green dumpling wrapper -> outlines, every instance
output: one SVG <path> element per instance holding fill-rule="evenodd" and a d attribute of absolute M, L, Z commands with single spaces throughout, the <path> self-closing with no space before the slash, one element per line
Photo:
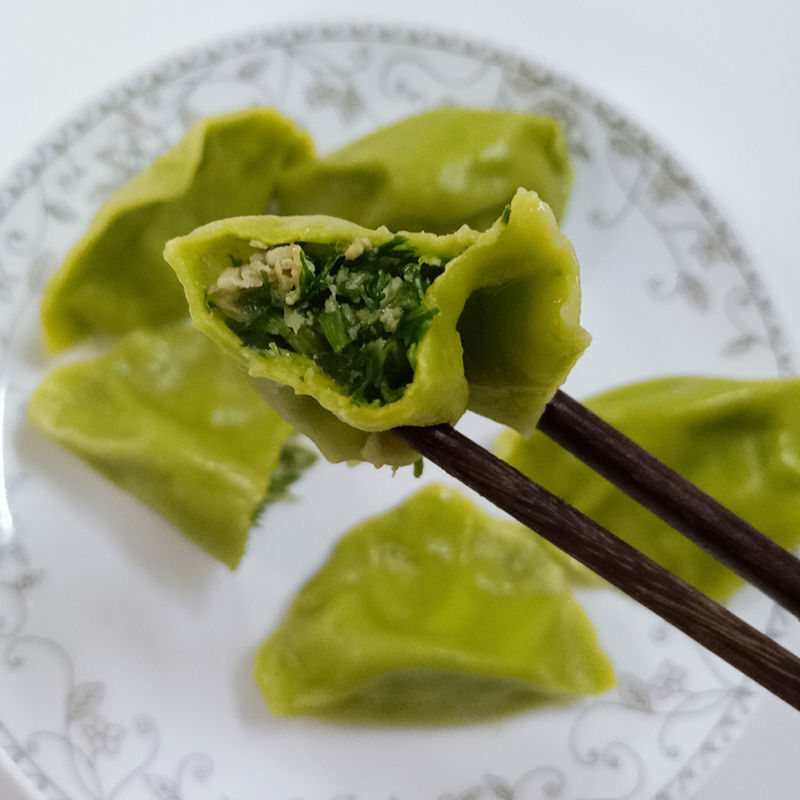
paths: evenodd
<path fill-rule="evenodd" d="M 157 326 L 185 317 L 187 309 L 183 293 L 172 271 L 163 263 L 164 242 L 201 224 L 226 216 L 263 213 L 278 175 L 284 168 L 310 157 L 314 149 L 310 137 L 290 120 L 270 108 L 253 108 L 208 118 L 194 125 L 182 140 L 131 181 L 116 191 L 104 204 L 45 288 L 41 309 L 44 340 L 49 352 L 58 352 L 93 334 L 119 335 L 136 328 Z"/>
<path fill-rule="evenodd" d="M 242 372 L 208 339 L 189 327 L 170 327 L 162 330 L 136 331 L 119 340 L 107 354 L 98 359 L 63 366 L 52 371 L 32 395 L 28 409 L 30 422 L 47 436 L 77 454 L 94 469 L 153 508 L 212 555 L 233 570 L 244 554 L 253 518 L 267 495 L 271 473 L 278 467 L 280 451 L 293 429 L 263 401 Z"/>
<path fill-rule="evenodd" d="M 450 235 L 404 232 L 396 236 L 384 228 L 372 230 L 330 217 L 253 217 L 218 221 L 168 243 L 164 254 L 184 285 L 194 324 L 238 358 L 255 380 L 262 395 L 299 430 L 312 438 L 327 458 L 333 461 L 364 460 L 377 464 L 407 465 L 418 456 L 387 431 L 399 425 L 426 425 L 456 422 L 468 408 L 529 435 L 545 406 L 590 340 L 579 324 L 580 298 L 578 267 L 572 246 L 559 230 L 550 208 L 533 192 L 519 190 L 499 220 L 482 234 L 465 227 Z M 259 248 L 283 249 L 289 244 L 324 244 L 341 253 L 360 242 L 366 258 L 397 241 L 411 253 L 414 269 L 441 262 L 440 272 L 425 291 L 420 305 L 411 315 L 428 314 L 422 334 L 406 353 L 413 372 L 399 397 L 389 402 L 359 401 L 319 365 L 337 355 L 323 342 L 311 356 L 274 346 L 246 346 L 208 292 L 222 283 L 222 272 L 252 257 Z M 340 257 L 342 268 L 352 272 L 346 257 Z M 350 350 L 362 352 L 364 344 L 355 342 Z"/>
<path fill-rule="evenodd" d="M 587 400 L 584 405 L 768 536 L 789 550 L 800 545 L 800 378 L 747 381 L 698 377 L 669 377 L 623 386 Z M 498 454 L 522 472 L 712 598 L 723 601 L 743 585 L 744 581 L 538 431 L 528 441 L 508 430 L 498 440 Z"/>
<path fill-rule="evenodd" d="M 554 548 L 519 523 L 490 517 L 454 489 L 435 485 L 426 487 L 393 510 L 359 524 L 341 539 L 325 564 L 297 594 L 279 625 L 260 647 L 255 662 L 255 679 L 273 713 L 386 722 L 453 722 L 489 718 L 577 695 L 601 693 L 614 685 L 613 669 L 589 620 L 570 594 L 570 577 L 561 560 L 551 558 Z"/>
<path fill-rule="evenodd" d="M 369 228 L 385 225 L 393 230 L 421 230 L 442 234 L 452 232 L 464 224 L 481 231 L 492 224 L 519 187 L 535 190 L 552 208 L 558 221 L 563 217 L 573 180 L 566 137 L 561 125 L 551 118 L 522 112 L 449 107 L 428 111 L 385 126 L 321 158 L 311 160 L 287 170 L 276 183 L 275 208 L 277 214 L 325 214 L 345 218 Z"/>

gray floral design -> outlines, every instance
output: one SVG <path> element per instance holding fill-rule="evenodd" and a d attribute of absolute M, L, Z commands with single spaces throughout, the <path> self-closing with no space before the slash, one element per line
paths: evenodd
<path fill-rule="evenodd" d="M 111 710 L 115 676 L 85 674 L 96 668 L 70 652 L 68 629 L 42 630 L 42 617 L 33 614 L 49 578 L 31 554 L 43 535 L 19 509 L 27 478 L 14 436 L 24 427 L 24 403 L 38 375 L 20 356 L 29 346 L 29 317 L 47 279 L 99 205 L 113 191 L 176 141 L 193 121 L 214 112 L 255 103 L 274 105 L 310 128 L 323 151 L 397 118 L 441 104 L 479 105 L 550 113 L 564 124 L 578 172 L 574 210 L 589 245 L 626 234 L 632 224 L 647 234 L 658 264 L 626 265 L 625 280 L 641 286 L 652 309 L 681 310 L 698 330 L 717 333 L 704 358 L 723 360 L 746 373 L 769 363 L 779 374 L 793 372 L 792 355 L 756 272 L 735 236 L 697 184 L 654 140 L 605 103 L 565 79 L 513 55 L 448 36 L 406 30 L 346 26 L 278 31 L 227 41 L 172 60 L 114 90 L 58 130 L 0 186 L 0 408 L 3 412 L 0 478 L 0 678 L 29 677 L 35 691 L 62 687 L 40 727 L 0 694 L 0 745 L 49 800 L 190 800 L 195 797 L 234 798 L 216 787 L 234 783 L 221 754 L 213 758 L 176 743 L 177 732 L 164 727 L 148 712 Z M 686 799 L 721 757 L 753 707 L 757 692 L 739 676 L 725 673 L 702 653 L 674 660 L 679 634 L 662 625 L 652 629 L 645 646 L 656 662 L 621 669 L 619 688 L 603 698 L 585 700 L 569 712 L 561 761 L 546 761 L 520 744 L 519 766 L 501 771 L 467 763 L 467 778 L 453 791 L 432 790 L 425 795 L 443 800 L 530 800 L 534 798 L 664 800 Z M 783 636 L 790 627 L 790 619 L 773 609 L 765 626 L 772 636 Z M 333 787 L 323 798 L 366 800 L 367 793 Z M 48 664 L 57 676 L 37 685 L 36 677 Z M 386 791 L 381 797 L 409 797 L 406 793 Z M 251 786 L 249 797 L 265 796 Z"/>

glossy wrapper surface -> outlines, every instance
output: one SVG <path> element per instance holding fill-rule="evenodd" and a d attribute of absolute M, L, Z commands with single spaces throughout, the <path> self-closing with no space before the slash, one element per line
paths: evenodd
<path fill-rule="evenodd" d="M 188 327 L 170 327 L 158 330 L 133 332 L 120 340 L 107 354 L 97 360 L 71 364 L 52 371 L 35 391 L 29 405 L 29 421 L 44 434 L 74 452 L 104 476 L 151 506 L 217 559 L 234 569 L 243 555 L 254 516 L 267 494 L 270 476 L 278 464 L 281 447 L 291 434 L 291 427 L 260 398 L 245 375 L 207 338 Z"/>
<path fill-rule="evenodd" d="M 800 546 L 800 403 L 800 379 L 745 381 L 698 377 L 671 377 L 627 385 L 587 400 L 584 405 L 785 548 Z M 528 441 L 509 430 L 498 441 L 498 454 L 524 473 L 714 599 L 724 600 L 743 585 L 743 580 L 569 454 L 539 431 Z"/>
<path fill-rule="evenodd" d="M 278 173 L 288 165 L 310 157 L 313 147 L 310 137 L 286 117 L 271 109 L 254 108 L 206 119 L 196 124 L 181 141 L 106 201 L 45 288 L 42 304 L 44 342 L 50 351 L 60 351 L 93 334 L 121 334 L 139 327 L 157 326 L 186 316 L 186 305 L 180 285 L 162 259 L 164 242 L 215 218 L 264 212 Z"/>
<path fill-rule="evenodd" d="M 565 133 L 559 123 L 551 118 L 518 112 L 461 108 L 440 108 L 401 120 L 369 134 L 322 158 L 300 164 L 286 171 L 279 180 L 275 195 L 277 214 L 327 214 L 344 218 L 372 228 L 384 225 L 394 230 L 420 230 L 446 234 L 465 224 L 480 231 L 491 225 L 520 186 L 534 190 L 550 205 L 559 220 L 563 216 L 573 180 Z"/>
<path fill-rule="evenodd" d="M 327 562 L 296 596 L 281 623 L 261 647 L 255 663 L 255 677 L 273 713 L 351 718 L 385 722 L 450 722 L 492 717 L 578 694 L 599 693 L 612 687 L 614 674 L 589 620 L 571 595 L 571 571 L 546 542 L 517 523 L 490 517 L 453 489 L 432 484 L 395 509 L 356 526 L 341 539 Z"/>

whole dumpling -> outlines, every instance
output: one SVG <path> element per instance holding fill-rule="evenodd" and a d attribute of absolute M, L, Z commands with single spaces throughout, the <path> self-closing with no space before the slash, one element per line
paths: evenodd
<path fill-rule="evenodd" d="M 586 406 L 748 522 L 786 548 L 800 546 L 800 403 L 800 379 L 742 380 L 693 376 L 675 376 L 648 380 L 619 387 L 585 401 Z M 724 600 L 744 584 L 743 580 L 540 432 L 528 440 L 508 430 L 497 443 L 499 456 L 689 583 L 715 599 Z"/>
<path fill-rule="evenodd" d="M 94 469 L 153 508 L 213 556 L 233 570 L 243 557 L 254 517 L 265 500 L 282 453 L 293 428 L 258 396 L 246 376 L 206 337 L 187 326 L 169 326 L 161 329 L 135 331 L 121 338 L 100 358 L 68 364 L 51 371 L 33 393 L 28 408 L 29 421 L 42 433 L 77 454 Z"/>
<path fill-rule="evenodd" d="M 442 234 L 452 232 L 464 224 L 481 231 L 492 224 L 520 186 L 535 191 L 552 209 L 558 221 L 563 217 L 574 178 L 564 128 L 553 118 L 525 112 L 456 107 L 443 107 L 420 113 L 382 127 L 322 157 L 310 159 L 287 169 L 278 179 L 273 202 L 275 214 L 325 214 L 345 218 L 369 228 L 385 225 L 393 230 L 419 230 Z"/>
<path fill-rule="evenodd" d="M 314 146 L 308 134 L 274 109 L 257 107 L 206 118 L 192 127 L 178 143 L 115 193 L 104 203 L 45 288 L 41 310 L 43 335 L 47 349 L 53 353 L 64 349 L 91 335 L 119 335 L 141 327 L 155 327 L 187 316 L 187 307 L 181 286 L 163 260 L 163 247 L 167 240 L 220 217 L 264 212 L 280 171 L 311 156 Z"/>
<path fill-rule="evenodd" d="M 389 723 L 451 722 L 490 718 L 549 702 L 563 702 L 578 695 L 603 693 L 614 685 L 614 672 L 590 621 L 570 592 L 575 571 L 555 548 L 520 524 L 487 515 L 454 488 L 430 484 L 393 510 L 361 523 L 344 535 L 325 564 L 297 593 L 280 623 L 259 649 L 255 662 L 255 679 L 273 713 L 368 720 Z"/>

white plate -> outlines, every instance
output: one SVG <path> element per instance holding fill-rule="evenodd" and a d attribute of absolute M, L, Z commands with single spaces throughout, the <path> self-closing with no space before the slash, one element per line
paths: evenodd
<path fill-rule="evenodd" d="M 567 127 L 578 177 L 565 226 L 583 264 L 584 324 L 596 338 L 566 387 L 579 396 L 628 380 L 681 371 L 761 378 L 792 371 L 791 355 L 752 265 L 734 235 L 696 184 L 648 134 L 592 94 L 526 60 L 450 37 L 374 28 L 303 29 L 231 40 L 168 63 L 124 85 L 59 129 L 0 189 L 0 410 L 3 406 L 0 514 L 0 746 L 49 798 L 137 800 L 390 798 L 535 798 L 687 798 L 722 757 L 755 705 L 760 691 L 690 641 L 626 599 L 602 592 L 583 596 L 619 672 L 619 688 L 605 696 L 487 724 L 424 729 L 358 727 L 271 718 L 250 678 L 251 656 L 293 593 L 351 523 L 394 505 L 418 486 L 409 474 L 317 464 L 296 487 L 302 502 L 273 507 L 265 515 L 241 567 L 235 575 L 213 562 L 153 513 L 25 426 L 27 397 L 53 363 L 41 353 L 36 314 L 42 285 L 106 194 L 138 172 L 203 115 L 253 104 L 274 105 L 308 128 L 324 151 L 388 122 L 443 103 L 542 111 L 560 118 Z M 745 591 L 734 600 L 751 621 L 785 639 L 797 633 L 784 615 Z M 494 431 L 470 419 L 465 428 L 488 445 Z M 444 478 L 429 466 L 424 480 Z"/>

